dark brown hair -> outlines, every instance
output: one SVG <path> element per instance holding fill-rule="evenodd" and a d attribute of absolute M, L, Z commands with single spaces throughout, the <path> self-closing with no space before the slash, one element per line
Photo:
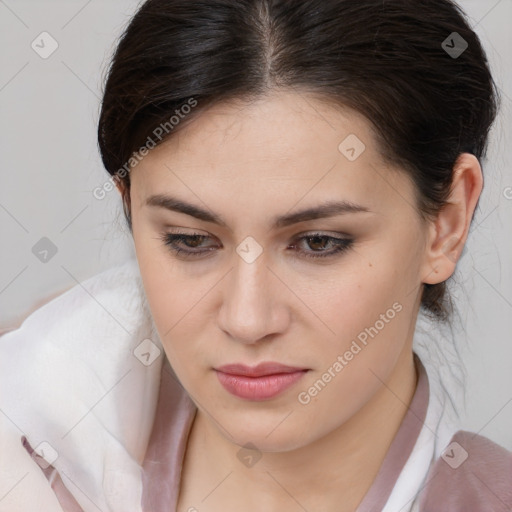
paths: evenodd
<path fill-rule="evenodd" d="M 450 0 L 149 0 L 137 11 L 121 37 L 108 71 L 98 126 L 98 141 L 102 160 L 107 171 L 122 182 L 124 211 L 130 232 L 132 228 L 129 200 L 130 179 L 127 164 L 134 153 L 151 141 L 157 144 L 174 134 L 212 104 L 233 99 L 251 101 L 277 88 L 313 93 L 333 104 L 345 105 L 364 115 L 372 124 L 384 159 L 399 166 L 416 184 L 418 213 L 423 219 L 432 218 L 441 210 L 449 195 L 454 165 L 458 156 L 466 151 L 481 160 L 485 156 L 488 133 L 498 110 L 499 94 L 490 72 L 485 52 L 460 7 Z M 451 312 L 451 301 L 444 283 L 424 285 L 421 304 L 424 311 L 440 321 L 448 320 Z M 183 117 L 182 106 L 190 103 L 192 97 L 197 105 Z M 165 135 L 155 141 L 155 127 L 167 126 Z M 170 122 L 170 117 L 178 114 L 179 123 Z"/>

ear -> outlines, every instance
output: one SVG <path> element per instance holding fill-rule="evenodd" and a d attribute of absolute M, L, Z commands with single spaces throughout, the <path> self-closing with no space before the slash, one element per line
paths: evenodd
<path fill-rule="evenodd" d="M 466 242 L 473 214 L 483 187 L 483 180 L 481 167 L 478 160 L 473 154 L 463 153 L 458 158 L 454 167 L 454 175 L 447 203 L 441 210 L 435 220 L 430 223 L 424 263 L 422 267 L 422 283 L 436 284 L 447 280 L 453 273 Z"/>

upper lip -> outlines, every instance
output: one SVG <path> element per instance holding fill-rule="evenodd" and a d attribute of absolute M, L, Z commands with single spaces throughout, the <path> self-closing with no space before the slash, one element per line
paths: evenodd
<path fill-rule="evenodd" d="M 306 368 L 294 367 L 274 362 L 263 362 L 255 366 L 250 366 L 238 363 L 224 365 L 216 368 L 215 369 L 224 373 L 235 375 L 239 375 L 253 377 L 257 377 L 285 373 L 290 373 L 307 370 Z"/>

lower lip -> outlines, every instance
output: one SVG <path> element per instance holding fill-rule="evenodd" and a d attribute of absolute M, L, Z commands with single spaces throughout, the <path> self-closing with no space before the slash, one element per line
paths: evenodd
<path fill-rule="evenodd" d="M 297 372 L 268 375 L 259 377 L 249 377 L 241 375 L 234 375 L 216 371 L 219 381 L 228 392 L 240 398 L 256 401 L 263 401 L 274 397 L 283 392 L 299 380 L 308 370 L 302 370 Z"/>

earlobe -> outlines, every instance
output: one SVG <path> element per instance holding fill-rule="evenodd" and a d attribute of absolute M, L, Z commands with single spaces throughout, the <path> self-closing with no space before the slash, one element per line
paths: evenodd
<path fill-rule="evenodd" d="M 436 284 L 447 280 L 453 273 L 465 245 L 474 211 L 483 187 L 483 180 L 481 168 L 478 159 L 473 155 L 464 153 L 459 156 L 454 167 L 453 179 L 450 194 L 445 204 L 434 221 L 431 221 L 426 250 L 426 258 L 423 270 L 423 283 Z"/>

